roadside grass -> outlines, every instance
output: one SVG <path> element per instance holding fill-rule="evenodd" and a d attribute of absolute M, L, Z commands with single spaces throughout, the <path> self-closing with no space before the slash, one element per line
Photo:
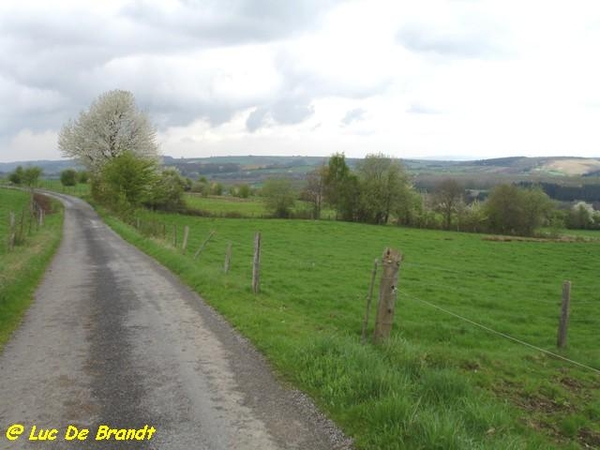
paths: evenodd
<path fill-rule="evenodd" d="M 319 405 L 354 438 L 359 449 L 466 448 L 505 449 L 571 449 L 600 446 L 600 375 L 570 364 L 488 332 L 430 306 L 426 301 L 490 328 L 551 351 L 555 350 L 562 281 L 572 280 L 573 294 L 568 348 L 560 354 L 591 367 L 600 367 L 597 331 L 600 326 L 600 295 L 597 288 L 600 242 L 497 242 L 483 240 L 481 235 L 321 221 L 303 221 L 196 218 L 177 215 L 140 212 L 140 221 L 162 221 L 169 231 L 176 224 L 179 244 L 184 224 L 191 229 L 187 253 L 172 247 L 171 241 L 143 236 L 134 228 L 104 213 L 105 220 L 121 235 L 171 269 L 200 294 L 264 352 L 283 377 L 310 393 Z M 372 264 L 387 245 L 398 248 L 406 255 L 401 271 L 393 338 L 385 345 L 361 345 L 359 337 Z M 253 236 L 258 229 L 262 232 L 261 294 L 251 294 Z M 231 272 L 223 275 L 224 253 L 229 241 L 234 245 Z M 217 233 L 195 262 L 192 256 L 213 229 Z"/>
<path fill-rule="evenodd" d="M 18 213 L 28 206 L 30 199 L 29 193 L 22 191 L 0 188 L 0 237 L 1 241 L 0 250 L 0 353 L 14 331 L 18 327 L 25 312 L 31 303 L 36 288 L 60 242 L 63 222 L 62 205 L 54 200 L 50 203 L 54 212 L 46 215 L 44 226 L 27 235 L 23 243 L 16 246 L 11 253 L 8 248 L 9 216 L 11 211 Z"/>

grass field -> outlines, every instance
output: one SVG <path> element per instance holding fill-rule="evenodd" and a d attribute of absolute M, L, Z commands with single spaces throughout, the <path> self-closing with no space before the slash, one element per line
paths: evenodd
<path fill-rule="evenodd" d="M 600 242 L 497 242 L 483 240 L 481 235 L 371 226 L 334 222 L 194 218 L 145 212 L 140 215 L 143 224 L 152 220 L 177 226 L 179 244 L 183 225 L 191 226 L 188 254 L 159 239 L 141 237 L 135 229 L 108 216 L 107 221 L 119 232 L 181 276 L 268 356 L 281 375 L 309 393 L 354 438 L 359 449 L 461 449 L 470 448 L 501 449 L 592 448 L 600 445 L 600 372 L 576 366 L 473 325 L 469 320 L 554 353 L 563 279 L 573 281 L 573 294 L 568 349 L 560 354 L 585 365 L 600 369 L 600 352 L 597 333 L 600 326 L 600 296 L 597 286 Z M 404 252 L 393 337 L 385 346 L 361 345 L 359 337 L 372 264 L 388 245 Z M 259 229 L 262 233 L 262 292 L 256 296 L 250 292 L 253 235 Z M 233 242 L 232 270 L 226 276 L 221 272 L 227 243 Z M 196 262 L 191 256 L 212 230 L 217 233 Z"/>
<path fill-rule="evenodd" d="M 21 211 L 29 205 L 30 197 L 27 192 L 0 188 L 0 339 L 0 351 L 20 322 L 23 315 L 31 302 L 34 291 L 59 243 L 62 233 L 62 207 L 57 203 L 51 203 L 55 212 L 46 215 L 44 226 L 37 230 L 33 225 L 31 234 L 27 233 L 24 241 L 21 245 L 17 245 L 11 253 L 8 249 L 9 215 L 12 210 L 19 218 Z"/>
<path fill-rule="evenodd" d="M 88 183 L 83 184 L 79 183 L 74 186 L 63 186 L 59 180 L 55 179 L 41 179 L 37 187 L 45 189 L 77 196 L 83 196 L 89 194 L 90 190 L 90 184 Z"/>
<path fill-rule="evenodd" d="M 224 216 L 233 214 L 248 218 L 259 218 L 269 216 L 269 211 L 265 208 L 265 204 L 260 197 L 252 197 L 247 199 L 225 196 L 219 196 L 203 197 L 197 194 L 186 193 L 184 197 L 186 205 L 191 208 L 209 212 L 215 215 L 222 215 Z M 303 201 L 297 201 L 293 210 L 294 213 L 309 212 L 312 206 L 307 202 Z M 322 210 L 322 219 L 331 219 L 335 218 L 335 212 L 329 209 Z"/>

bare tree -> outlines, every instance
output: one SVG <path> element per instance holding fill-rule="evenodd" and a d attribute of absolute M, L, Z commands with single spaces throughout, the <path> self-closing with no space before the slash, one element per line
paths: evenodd
<path fill-rule="evenodd" d="M 58 145 L 64 156 L 76 159 L 88 169 L 92 174 L 96 173 L 109 161 L 127 151 L 131 152 L 134 156 L 146 159 L 158 159 L 158 147 L 155 141 L 156 132 L 145 113 L 138 110 L 132 93 L 127 91 L 113 90 L 100 95 L 91 105 L 89 110 L 81 112 L 77 120 L 70 120 L 60 131 Z"/>
<path fill-rule="evenodd" d="M 320 219 L 321 211 L 325 195 L 325 179 L 326 181 L 328 167 L 325 164 L 307 173 L 307 181 L 303 193 L 304 198 L 312 204 L 312 211 L 313 219 Z"/>
<path fill-rule="evenodd" d="M 434 204 L 434 208 L 443 214 L 444 218 L 444 226 L 448 231 L 451 227 L 453 214 L 457 211 L 459 205 L 463 198 L 464 193 L 464 189 L 456 180 L 448 178 L 442 181 L 436 186 L 433 197 Z"/>

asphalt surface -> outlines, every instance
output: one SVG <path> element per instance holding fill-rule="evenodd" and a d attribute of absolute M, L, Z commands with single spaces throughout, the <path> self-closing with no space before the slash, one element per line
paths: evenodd
<path fill-rule="evenodd" d="M 107 227 L 84 201 L 59 194 L 65 206 L 65 220 L 63 241 L 21 326 L 0 356 L 0 449 L 200 449 L 311 449 L 347 449 L 351 444 L 332 423 L 322 416 L 304 395 L 278 382 L 262 357 L 198 296 L 183 285 L 163 267 L 125 242 Z M 106 437 L 109 429 L 115 430 L 108 439 L 96 439 Z"/>

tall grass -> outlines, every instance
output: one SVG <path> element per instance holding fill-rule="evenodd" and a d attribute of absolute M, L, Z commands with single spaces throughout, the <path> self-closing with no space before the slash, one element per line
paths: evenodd
<path fill-rule="evenodd" d="M 27 233 L 24 240 L 11 251 L 8 250 L 9 216 L 11 211 L 16 213 L 28 209 L 31 194 L 21 191 L 4 189 L 0 189 L 0 239 L 2 243 L 0 247 L 0 351 L 18 326 L 22 317 L 33 298 L 33 294 L 51 258 L 58 246 L 62 233 L 62 206 L 57 202 L 53 202 L 54 213 L 46 214 L 44 226 L 38 229 L 32 227 L 32 234 Z"/>

